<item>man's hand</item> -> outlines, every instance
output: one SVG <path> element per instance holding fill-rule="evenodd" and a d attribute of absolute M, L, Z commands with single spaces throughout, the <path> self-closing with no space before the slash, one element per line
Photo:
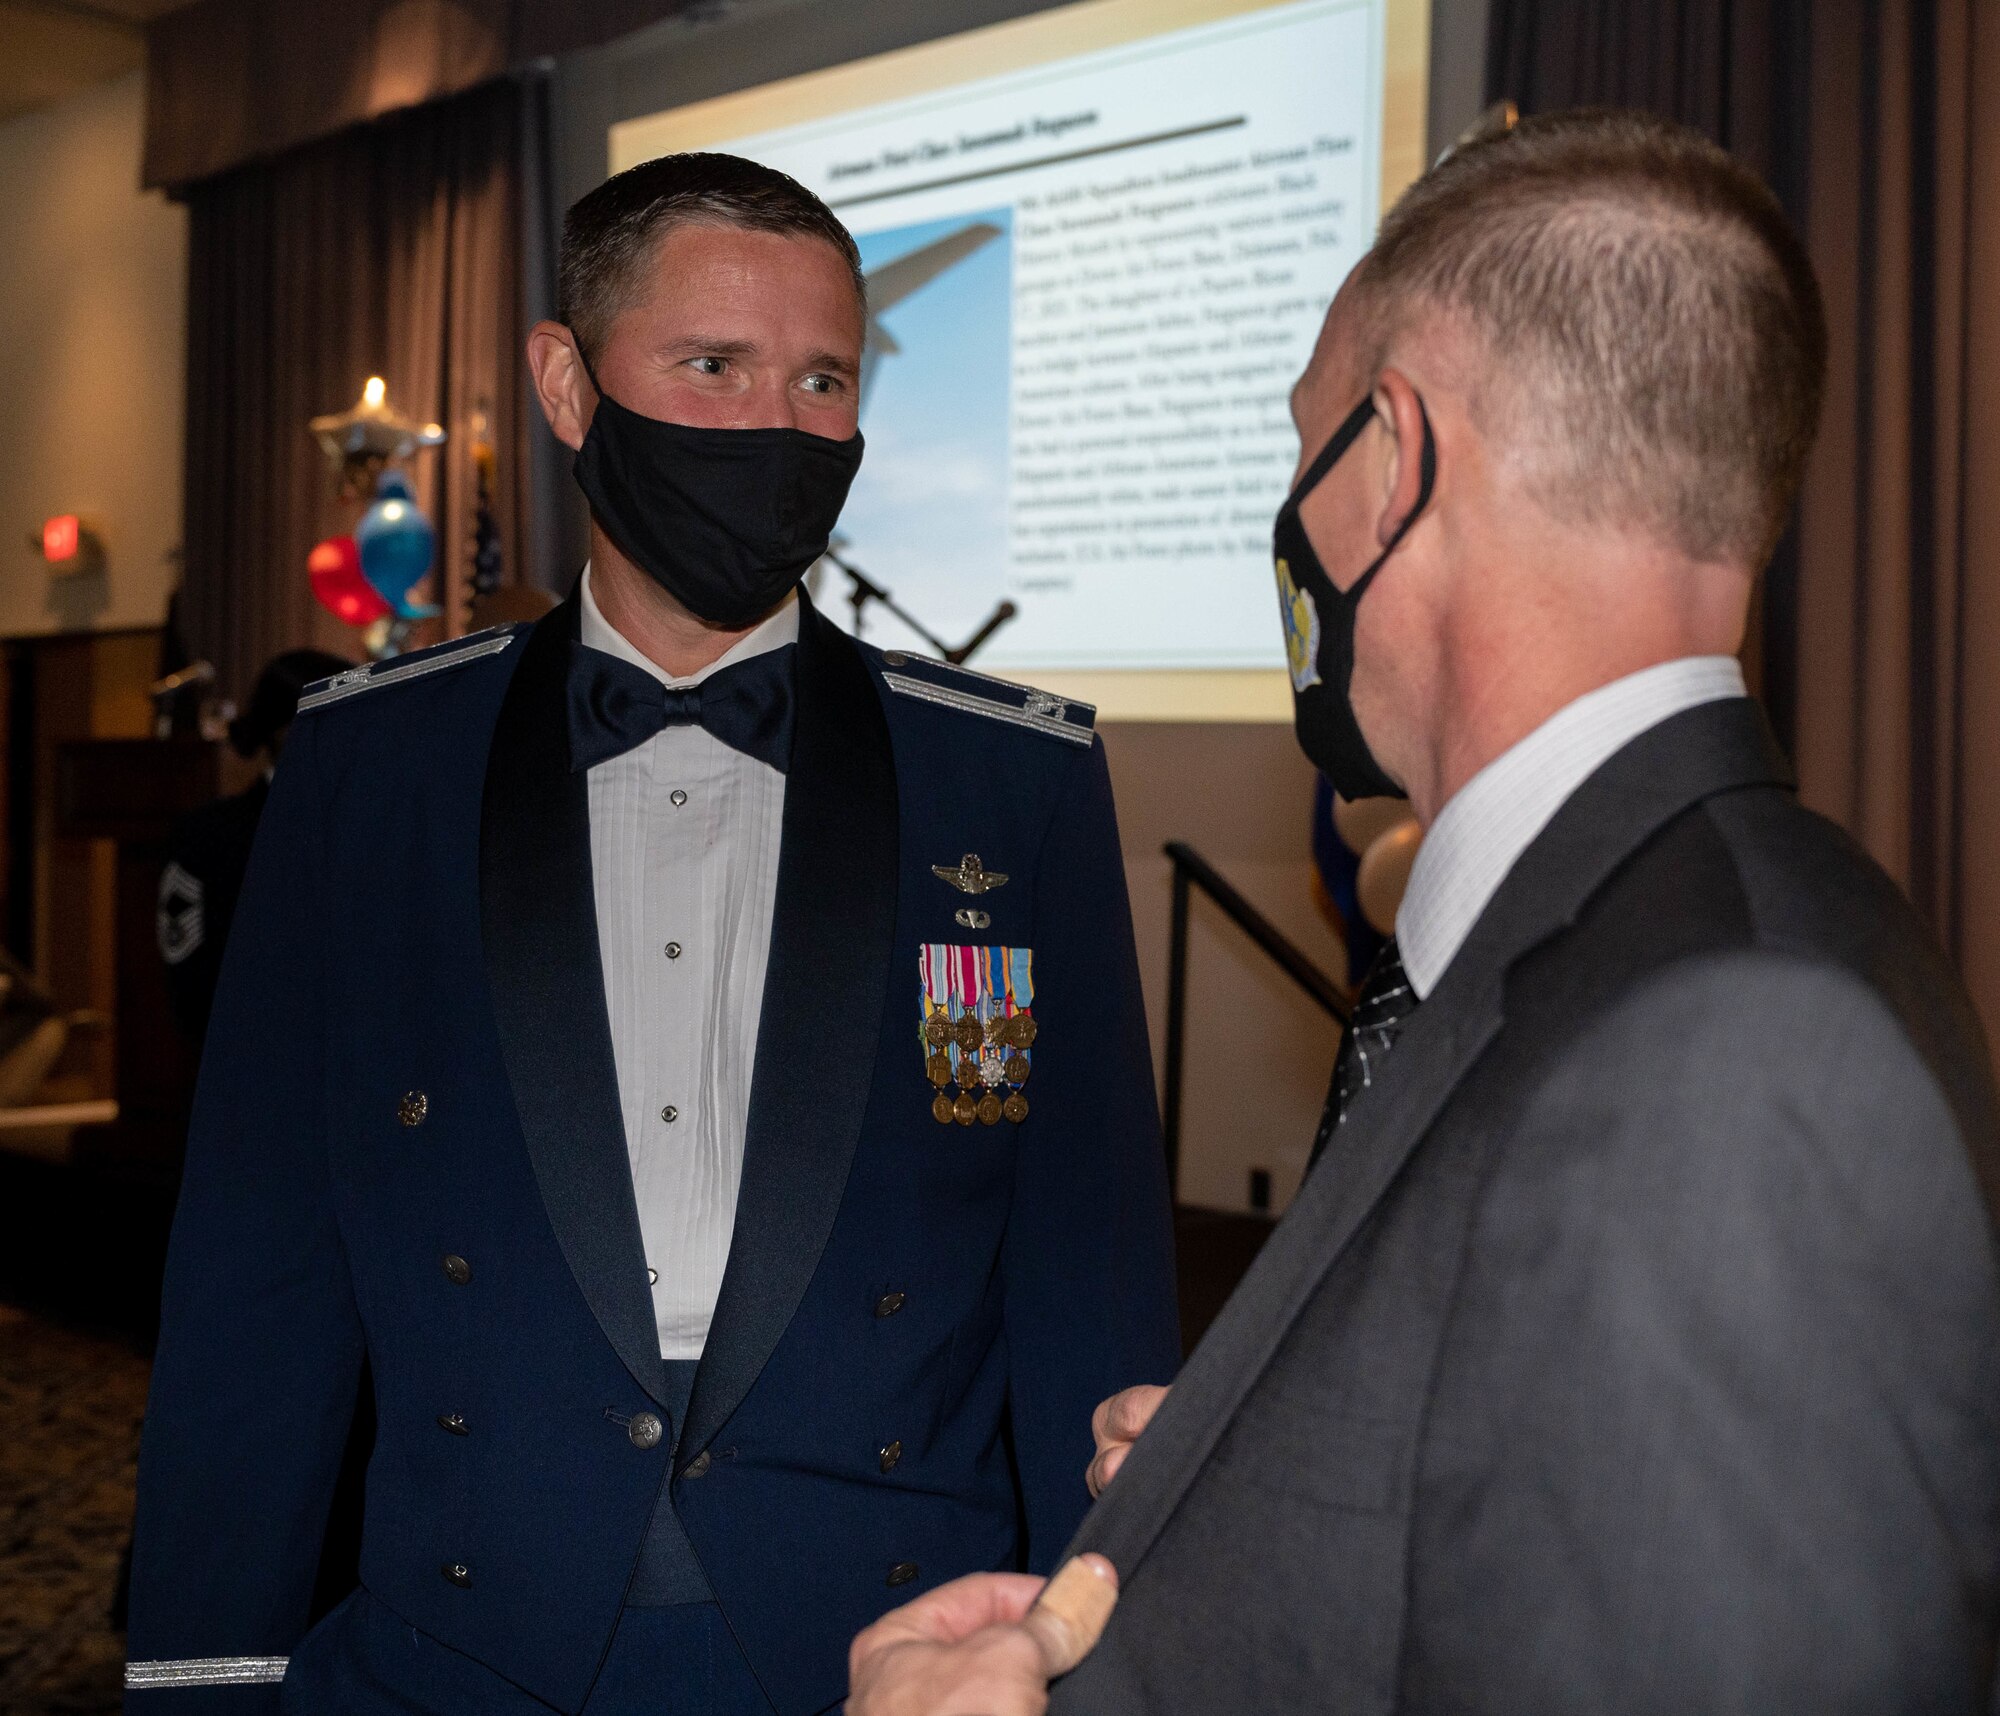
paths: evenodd
<path fill-rule="evenodd" d="M 1123 1463 L 1131 1447 L 1150 1422 L 1169 1392 L 1166 1386 L 1142 1385 L 1128 1388 L 1100 1403 L 1093 1414 L 1092 1429 L 1098 1449 L 1087 1470 L 1086 1481 L 1093 1497 L 1101 1495 Z"/>
<path fill-rule="evenodd" d="M 1109 1560 L 1089 1553 L 1066 1564 L 1051 1582 L 1016 1574 L 978 1574 L 955 1580 L 887 1615 L 857 1636 L 850 1649 L 850 1689 L 845 1716 L 1041 1716 L 1047 1705 L 1047 1683 L 1078 1665 L 1096 1642 L 1116 1600 L 1117 1577 Z"/>

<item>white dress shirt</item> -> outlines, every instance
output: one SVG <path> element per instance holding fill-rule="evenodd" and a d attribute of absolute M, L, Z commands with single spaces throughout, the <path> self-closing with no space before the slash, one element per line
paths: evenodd
<path fill-rule="evenodd" d="M 1419 848 L 1396 920 L 1397 943 L 1409 981 L 1420 1000 L 1434 989 L 1514 863 L 1578 787 L 1619 749 L 1660 722 L 1697 705 L 1746 694 L 1740 666 L 1734 657 L 1708 655 L 1667 662 L 1614 681 L 1573 701 L 1475 775 L 1443 807 Z"/>
<path fill-rule="evenodd" d="M 598 935 L 621 1109 L 663 1358 L 696 1359 L 702 1353 L 726 1265 L 741 1177 L 749 1098 L 770 941 L 786 782 L 785 774 L 724 744 L 698 725 L 677 725 L 588 771 L 590 838 Z M 580 641 L 643 669 L 670 687 L 696 684 L 721 667 L 796 641 L 800 624 L 796 596 L 708 668 L 682 679 L 669 676 L 611 627 L 595 604 L 586 567 L 581 588 Z"/>

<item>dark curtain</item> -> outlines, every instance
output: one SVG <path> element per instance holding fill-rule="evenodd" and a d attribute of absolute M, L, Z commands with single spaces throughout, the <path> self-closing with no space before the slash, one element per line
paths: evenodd
<path fill-rule="evenodd" d="M 1512 98 L 1525 114 L 1586 105 L 1635 106 L 1702 130 L 1757 169 L 1794 211 L 1800 207 L 1808 0 L 1496 0 L 1490 8 L 1487 66 L 1488 100 Z"/>
<path fill-rule="evenodd" d="M 1810 0 L 1494 0 L 1488 16 L 1487 100 L 1513 99 L 1524 114 L 1600 105 L 1643 109 L 1694 127 L 1729 149 L 1765 179 L 1797 225 L 1804 225 L 1806 206 L 1806 121 Z M 1764 579 L 1744 652 L 1746 672 L 1788 748 L 1794 743 L 1797 709 L 1795 636 L 1801 549 L 1796 525 L 1780 544 Z"/>
<path fill-rule="evenodd" d="M 523 227 L 541 230 L 523 206 L 547 181 L 534 160 L 542 85 L 502 80 L 191 186 L 183 619 L 191 648 L 216 662 L 224 691 L 242 698 L 262 663 L 280 650 L 310 643 L 358 655 L 359 638 L 316 605 L 307 580 L 306 554 L 319 538 L 353 528 L 361 505 L 340 499 L 327 461 L 306 427 L 309 417 L 350 407 L 370 374 L 382 375 L 397 409 L 448 428 L 447 445 L 416 455 L 411 468 L 419 500 L 439 531 L 435 598 L 447 611 L 426 635 L 454 636 L 465 628 L 476 483 L 472 451 L 474 414 L 488 413 L 499 457 L 494 507 L 509 576 L 519 577 L 527 534 L 529 401 L 520 351 L 534 285 L 523 265 Z"/>
<path fill-rule="evenodd" d="M 508 71 L 510 0 L 305 0 L 199 0 L 166 12 L 148 27 L 147 108 L 143 180 L 148 189 L 188 184 L 389 112 L 464 91 Z"/>
<path fill-rule="evenodd" d="M 2000 1034 L 2000 743 L 2000 488 L 1980 474 L 2000 432 L 2000 16 L 1988 0 L 1819 0 L 1813 22 L 1809 238 L 1826 298 L 1833 343 L 1828 406 L 1802 504 L 1804 550 L 1797 634 L 1799 694 L 1796 752 L 1806 801 L 1848 827 L 1901 882 L 1955 957 L 1993 1039 Z"/>
<path fill-rule="evenodd" d="M 143 179 L 148 188 L 184 186 L 399 110 L 446 98 L 503 75 L 520 74 L 553 56 L 597 46 L 687 9 L 693 0 L 337 0 L 196 0 L 162 12 L 147 27 L 147 111 Z"/>

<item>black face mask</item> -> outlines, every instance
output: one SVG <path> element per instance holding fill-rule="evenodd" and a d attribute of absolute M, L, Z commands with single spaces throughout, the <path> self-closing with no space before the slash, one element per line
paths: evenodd
<path fill-rule="evenodd" d="M 1388 544 L 1345 592 L 1336 588 L 1321 565 L 1300 518 L 1301 504 L 1376 416 L 1372 399 L 1364 399 L 1338 428 L 1285 501 L 1274 527 L 1274 557 L 1295 707 L 1295 731 L 1302 750 L 1343 797 L 1404 796 L 1401 788 L 1380 768 L 1356 720 L 1351 701 L 1356 615 L 1360 600 L 1384 563 L 1427 506 L 1435 480 L 1436 451 L 1428 416 L 1419 400 L 1424 432 L 1418 498 Z"/>
<path fill-rule="evenodd" d="M 573 466 L 596 520 L 621 551 L 694 615 L 715 625 L 747 627 L 776 606 L 825 550 L 863 454 L 862 435 L 841 441 L 790 428 L 715 429 L 672 423 L 643 416 L 608 397 L 585 358 L 584 367 L 599 395 L 597 410 Z"/>

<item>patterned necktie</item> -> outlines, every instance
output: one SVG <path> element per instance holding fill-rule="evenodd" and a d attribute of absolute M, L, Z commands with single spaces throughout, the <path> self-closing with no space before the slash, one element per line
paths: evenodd
<path fill-rule="evenodd" d="M 1317 1163 L 1358 1095 L 1381 1076 L 1382 1068 L 1402 1028 L 1420 1001 L 1406 975 L 1396 940 L 1392 937 L 1382 948 L 1363 983 L 1338 1051 L 1329 1091 L 1309 1161 L 1308 1174 Z"/>
<path fill-rule="evenodd" d="M 572 645 L 568 698 L 571 766 L 579 772 L 630 750 L 671 725 L 698 724 L 722 742 L 781 771 L 788 772 L 793 728 L 793 644 L 763 652 L 717 671 L 696 685 L 671 689 L 636 665 L 578 643 Z"/>

